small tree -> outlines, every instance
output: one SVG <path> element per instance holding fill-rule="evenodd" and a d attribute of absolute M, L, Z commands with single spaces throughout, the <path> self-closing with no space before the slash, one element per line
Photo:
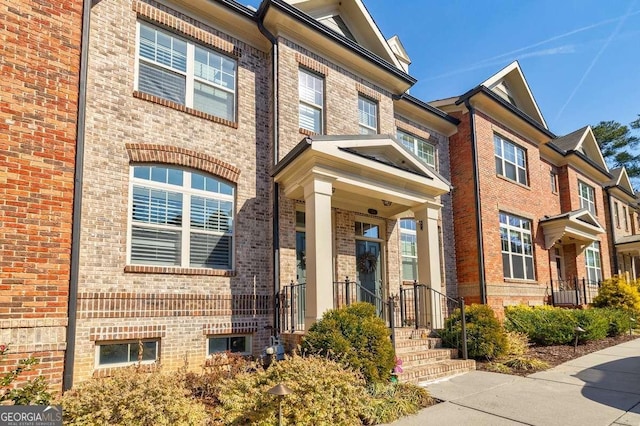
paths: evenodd
<path fill-rule="evenodd" d="M 593 306 L 600 307 L 610 307 L 623 309 L 637 313 L 640 313 L 640 293 L 636 283 L 628 283 L 624 277 L 615 276 L 602 283 L 598 294 L 593 301 Z"/>
<path fill-rule="evenodd" d="M 302 348 L 304 354 L 317 354 L 346 364 L 361 371 L 368 382 L 385 381 L 390 379 L 391 371 L 395 364 L 395 356 L 388 329 L 384 321 L 375 315 L 375 308 L 372 304 L 361 302 L 346 307 L 327 311 L 320 320 L 313 325 L 303 339 Z"/>

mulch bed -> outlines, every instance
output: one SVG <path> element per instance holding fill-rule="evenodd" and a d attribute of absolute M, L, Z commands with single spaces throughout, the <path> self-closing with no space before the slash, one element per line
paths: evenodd
<path fill-rule="evenodd" d="M 524 356 L 530 358 L 536 358 L 549 364 L 549 368 L 553 367 L 576 358 L 613 346 L 632 340 L 640 338 L 637 334 L 630 336 L 627 334 L 614 337 L 608 337 L 602 340 L 592 341 L 583 344 L 579 344 L 575 350 L 573 345 L 535 346 L 530 346 Z M 477 361 L 476 366 L 477 370 L 492 371 L 487 367 L 490 362 L 484 361 Z M 524 376 L 534 373 L 531 371 L 521 371 L 515 370 L 511 374 Z"/>

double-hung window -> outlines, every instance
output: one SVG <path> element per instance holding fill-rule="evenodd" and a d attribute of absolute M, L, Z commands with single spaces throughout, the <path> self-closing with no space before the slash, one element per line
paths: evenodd
<path fill-rule="evenodd" d="M 494 135 L 494 145 L 496 168 L 496 173 L 507 178 L 527 186 L 526 154 L 524 149 L 505 139 L 497 135 Z"/>
<path fill-rule="evenodd" d="M 589 284 L 594 285 L 602 280 L 601 264 L 600 255 L 600 244 L 597 240 L 584 249 L 585 257 L 586 269 L 587 277 Z"/>
<path fill-rule="evenodd" d="M 416 222 L 412 219 L 400 219 L 400 226 L 401 251 L 402 263 L 402 279 L 413 281 L 418 279 L 417 272 L 417 245 Z"/>
<path fill-rule="evenodd" d="M 181 38 L 144 22 L 139 22 L 138 67 L 137 90 L 230 121 L 235 121 L 235 114 L 237 67 L 236 61 L 217 52 Z"/>
<path fill-rule="evenodd" d="M 533 243 L 532 245 L 531 221 L 520 217 L 501 212 L 499 216 L 504 278 L 508 278 L 534 280 Z"/>
<path fill-rule="evenodd" d="M 223 181 L 205 174 L 173 167 L 149 165 L 131 166 L 131 215 L 130 264 L 222 269 L 227 270 L 232 269 L 232 249 L 234 222 L 234 187 Z"/>
<path fill-rule="evenodd" d="M 419 138 L 399 130 L 397 132 L 397 139 L 406 147 L 429 165 L 435 168 L 436 164 L 435 147 L 429 143 Z"/>
<path fill-rule="evenodd" d="M 378 134 L 378 106 L 376 102 L 362 96 L 358 96 L 358 116 L 359 120 L 360 134 Z"/>
<path fill-rule="evenodd" d="M 585 208 L 591 213 L 595 215 L 596 214 L 595 199 L 595 192 L 594 188 L 579 180 L 578 184 L 580 205 L 581 208 Z"/>
<path fill-rule="evenodd" d="M 303 69 L 299 69 L 299 127 L 310 131 L 319 134 L 323 133 L 324 86 L 324 79 L 318 75 Z"/>

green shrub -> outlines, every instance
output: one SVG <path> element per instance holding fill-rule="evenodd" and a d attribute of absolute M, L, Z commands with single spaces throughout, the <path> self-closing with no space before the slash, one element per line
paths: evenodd
<path fill-rule="evenodd" d="M 540 360 L 536 358 L 522 357 L 515 357 L 510 359 L 503 362 L 505 366 L 513 370 L 521 371 L 526 372 L 533 372 L 548 369 L 550 365 L 544 361 Z"/>
<path fill-rule="evenodd" d="M 544 346 L 560 344 L 567 344 L 573 341 L 575 337 L 575 328 L 576 322 L 571 313 L 571 310 L 551 307 L 552 306 L 530 307 L 522 305 L 518 306 L 505 307 L 505 328 L 510 331 L 524 332 L 533 343 Z"/>
<path fill-rule="evenodd" d="M 490 359 L 497 358 L 505 354 L 507 350 L 507 337 L 504 329 L 496 317 L 492 309 L 486 305 L 474 304 L 466 307 L 465 312 L 465 316 L 467 336 L 468 357 L 479 359 L 483 358 Z M 451 347 L 456 347 L 461 351 L 462 337 L 461 313 L 458 308 L 445 322 L 445 326 L 440 335 L 444 345 Z"/>
<path fill-rule="evenodd" d="M 529 341 L 528 337 L 525 333 L 512 331 L 508 331 L 506 334 L 507 338 L 507 342 L 506 355 L 513 356 L 520 356 L 525 354 L 529 346 Z"/>
<path fill-rule="evenodd" d="M 17 366 L 0 375 L 0 404 L 9 401 L 16 405 L 49 405 L 52 398 L 52 394 L 48 391 L 49 385 L 47 381 L 44 377 L 40 376 L 32 380 L 19 379 L 24 373 L 32 370 L 40 362 L 35 357 L 28 358 L 19 360 Z M 9 345 L 0 344 L 0 361 L 4 359 L 9 351 Z M 23 380 L 17 387 L 14 383 L 18 380 Z"/>
<path fill-rule="evenodd" d="M 606 338 L 609 331 L 609 318 L 604 312 L 599 309 L 586 309 L 582 310 L 572 310 L 572 316 L 578 326 L 585 330 L 584 332 L 579 334 L 579 340 L 583 342 L 596 340 L 600 340 Z"/>
<path fill-rule="evenodd" d="M 598 294 L 593 301 L 593 306 L 598 307 L 609 307 L 623 309 L 637 313 L 640 313 L 640 293 L 638 285 L 634 282 L 630 283 L 626 282 L 624 277 L 615 276 L 604 281 L 601 285 Z"/>
<path fill-rule="evenodd" d="M 223 380 L 221 384 L 220 403 L 221 423 L 231 425 L 277 425 L 278 398 L 266 392 L 281 382 L 291 389 L 292 393 L 284 397 L 282 408 L 284 424 L 303 424 L 307 425 L 318 424 L 362 425 L 360 417 L 364 411 L 367 395 L 364 380 L 359 372 L 349 369 L 334 361 L 319 357 L 304 357 L 295 356 L 271 365 L 268 369 L 250 373 L 242 373 L 231 379 Z"/>
<path fill-rule="evenodd" d="M 366 402 L 363 415 L 363 423 L 372 425 L 384 423 L 390 423 L 402 417 L 417 413 L 420 409 L 433 405 L 435 401 L 429 394 L 427 390 L 416 385 L 405 383 L 375 383 L 368 386 L 368 392 L 369 396 Z"/>
<path fill-rule="evenodd" d="M 389 381 L 391 372 L 395 364 L 395 356 L 388 329 L 384 321 L 375 315 L 375 308 L 372 304 L 361 302 L 343 308 L 327 311 L 320 320 L 313 325 L 305 336 L 302 343 L 302 353 L 307 354 L 324 356 L 343 363 L 360 371 L 368 382 L 383 381 Z"/>
<path fill-rule="evenodd" d="M 512 374 L 512 369 L 501 362 L 490 362 L 485 365 L 486 370 L 492 372 L 504 374 Z"/>
<path fill-rule="evenodd" d="M 64 425 L 92 425 L 99 424 L 122 425 L 203 425 L 207 416 L 203 406 L 188 396 L 188 391 L 184 388 L 182 375 L 168 375 L 157 372 L 147 373 L 141 372 L 132 367 L 118 372 L 113 377 L 92 379 L 67 392 L 61 397 Z"/>
<path fill-rule="evenodd" d="M 611 337 L 620 335 L 625 333 L 629 331 L 631 325 L 637 326 L 637 324 L 632 324 L 630 320 L 631 313 L 622 309 L 614 308 L 593 308 L 602 312 L 606 316 L 609 326 L 607 335 Z"/>

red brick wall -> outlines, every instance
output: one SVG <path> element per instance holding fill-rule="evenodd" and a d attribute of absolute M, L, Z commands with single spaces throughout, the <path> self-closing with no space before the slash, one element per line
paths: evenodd
<path fill-rule="evenodd" d="M 81 29 L 82 0 L 62 0 L 54 3 L 31 0 L 0 0 L 0 38 L 3 44 L 0 85 L 0 243 L 0 343 L 11 343 L 11 360 L 33 355 L 43 359 L 36 374 L 43 374 L 57 388 L 61 387 L 70 265 L 71 229 Z M 2 367 L 9 368 L 13 362 L 8 362 Z"/>

